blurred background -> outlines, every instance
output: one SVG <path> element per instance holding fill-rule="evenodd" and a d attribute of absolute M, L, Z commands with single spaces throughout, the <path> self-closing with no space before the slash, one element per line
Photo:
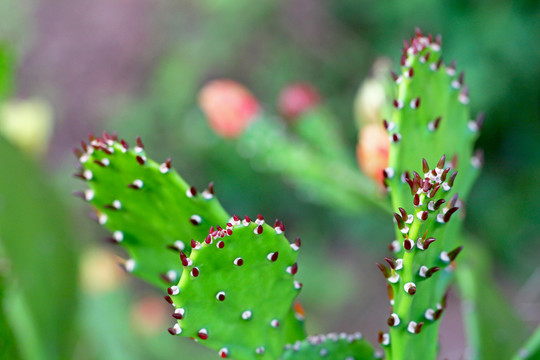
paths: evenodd
<path fill-rule="evenodd" d="M 197 92 L 206 81 L 220 76 L 234 79 L 248 85 L 268 113 L 275 112 L 280 89 L 294 81 L 313 83 L 334 115 L 353 160 L 357 138 L 353 108 L 356 92 L 378 57 L 389 57 L 397 71 L 403 39 L 413 36 L 415 25 L 427 32 L 443 35 L 443 56 L 448 61 L 456 58 L 458 70 L 465 69 L 473 114 L 484 111 L 487 118 L 477 146 L 485 150 L 485 166 L 468 202 L 466 226 L 493 266 L 490 274 L 527 329 L 540 322 L 540 227 L 540 46 L 540 7 L 538 1 L 424 1 L 220 0 L 174 1 L 126 0 L 0 0 L 0 130 L 1 140 L 0 255 L 0 359 L 166 359 L 213 359 L 218 356 L 186 339 L 169 337 L 166 330 L 173 322 L 161 293 L 122 273 L 116 265 L 118 250 L 99 241 L 108 234 L 87 217 L 90 208 L 70 195 L 83 186 L 71 177 L 76 161 L 70 150 L 91 132 L 115 131 L 131 142 L 140 134 L 150 155 L 159 162 L 171 155 L 175 167 L 187 181 L 200 188 L 215 180 L 218 197 L 230 212 L 284 219 L 290 235 L 303 237 L 299 274 L 305 286 L 300 298 L 306 308 L 309 333 L 360 330 L 372 341 L 384 326 L 388 308 L 379 306 L 387 291 L 374 263 L 384 257 L 393 234 L 389 217 L 367 210 L 352 213 L 314 204 L 281 176 L 260 173 L 237 155 L 234 145 L 213 135 L 197 106 Z M 458 299 L 453 294 L 441 337 L 442 356 L 459 360 L 466 354 Z"/>

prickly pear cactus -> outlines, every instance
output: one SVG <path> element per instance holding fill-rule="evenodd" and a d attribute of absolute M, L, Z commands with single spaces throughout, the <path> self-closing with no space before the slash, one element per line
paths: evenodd
<path fill-rule="evenodd" d="M 173 315 L 179 322 L 169 329 L 171 334 L 191 337 L 209 347 L 216 349 L 223 358 L 229 357 L 239 360 L 262 359 L 278 359 L 287 341 L 285 325 L 292 303 L 303 285 L 293 278 L 298 269 L 296 261 L 299 242 L 289 244 L 283 233 L 283 225 L 277 221 L 273 227 L 266 224 L 260 214 L 254 222 L 248 216 L 241 220 L 235 215 L 224 228 L 212 227 L 208 235 L 192 243 L 192 251 L 190 257 L 181 252 L 181 260 L 184 266 L 183 274 L 177 286 L 173 286 L 168 289 L 171 301 L 175 308 Z"/>
<path fill-rule="evenodd" d="M 430 169 L 424 159 L 424 176 L 415 173 L 413 179 L 409 180 L 413 212 L 408 212 L 402 207 L 393 215 L 401 237 L 392 244 L 395 256 L 385 258 L 388 266 L 377 264 L 388 282 L 390 299 L 392 310 L 387 322 L 390 328 L 389 333 L 382 333 L 379 339 L 381 345 L 385 348 L 388 359 L 435 359 L 437 351 L 436 345 L 439 322 L 445 307 L 445 293 L 454 268 L 453 262 L 462 249 L 462 246 L 454 247 L 455 240 L 447 237 L 445 233 L 448 222 L 455 221 L 455 214 L 458 210 L 456 194 L 450 198 L 457 172 L 451 172 L 449 167 L 443 168 L 445 161 L 444 155 L 434 168 Z"/>
<path fill-rule="evenodd" d="M 419 160 L 425 158 L 429 164 L 436 163 L 443 153 L 453 170 L 459 170 L 460 175 L 455 188 L 462 198 L 466 198 L 482 162 L 482 157 L 480 153 L 473 155 L 473 148 L 483 122 L 483 115 L 472 121 L 470 116 L 468 88 L 464 81 L 464 72 L 457 73 L 455 62 L 445 65 L 441 56 L 441 37 L 433 39 L 431 35 L 424 36 L 418 28 L 415 35 L 409 42 L 405 41 L 401 62 L 401 70 L 399 74 L 393 74 L 395 85 L 395 98 L 392 103 L 394 108 L 391 118 L 385 119 L 384 125 L 390 137 L 389 166 L 384 172 L 386 183 L 392 190 L 392 201 L 394 209 L 407 204 L 406 211 L 413 211 L 407 201 L 408 188 L 405 178 L 412 178 L 412 170 L 422 174 Z"/>
<path fill-rule="evenodd" d="M 384 172 L 385 182 L 389 189 L 395 213 L 396 239 L 390 246 L 395 256 L 386 258 L 388 266 L 377 264 L 389 283 L 389 293 L 392 310 L 387 322 L 390 329 L 388 333 L 381 333 L 379 341 L 385 350 L 387 360 L 435 359 L 437 354 L 437 340 L 438 328 L 445 306 L 446 291 L 453 277 L 454 260 L 463 248 L 460 242 L 460 228 L 464 202 L 475 178 L 482 161 L 479 155 L 473 155 L 473 146 L 483 119 L 470 120 L 468 91 L 463 81 L 463 74 L 457 75 L 454 62 L 448 66 L 444 65 L 440 56 L 441 44 L 440 38 L 434 39 L 417 31 L 415 37 L 406 43 L 401 61 L 402 73 L 393 76 L 396 84 L 396 97 L 393 102 L 394 110 L 391 118 L 383 122 L 391 140 L 389 166 Z"/>
<path fill-rule="evenodd" d="M 90 188 L 77 194 L 93 206 L 97 221 L 109 229 L 112 235 L 107 240 L 119 244 L 126 249 L 130 257 L 123 264 L 127 271 L 163 289 L 178 281 L 183 270 L 177 256 L 179 251 L 189 254 L 191 250 L 190 243 L 193 238 L 197 239 L 205 237 L 211 224 L 226 222 L 229 216 L 214 196 L 213 185 L 201 192 L 190 186 L 172 169 L 170 159 L 161 164 L 148 159 L 141 140 L 137 138 L 137 144 L 131 148 L 124 140 L 120 140 L 114 135 L 104 133 L 100 139 L 90 135 L 89 144 L 82 142 L 82 149 L 74 150 L 82 166 L 75 175 L 85 181 Z"/>
<path fill-rule="evenodd" d="M 363 339 L 362 334 L 357 332 L 353 334 L 339 333 L 341 334 L 334 333 L 312 336 L 303 341 L 298 341 L 293 344 L 288 344 L 284 353 L 280 360 L 313 360 L 322 359 L 365 360 L 380 359 L 382 356 L 377 356 L 369 343 Z"/>

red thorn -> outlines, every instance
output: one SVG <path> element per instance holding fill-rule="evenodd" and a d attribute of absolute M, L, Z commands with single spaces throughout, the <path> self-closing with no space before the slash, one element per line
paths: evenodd
<path fill-rule="evenodd" d="M 462 251 L 463 247 L 464 246 L 459 246 L 459 247 L 455 249 L 448 253 L 448 258 L 449 256 L 450 261 L 454 261 L 461 251 Z"/>
<path fill-rule="evenodd" d="M 452 215 L 453 214 L 458 210 L 458 207 L 454 207 L 450 209 L 444 215 L 443 219 L 445 223 L 449 222 Z"/>
<path fill-rule="evenodd" d="M 259 225 L 256 229 L 256 233 L 258 234 L 262 234 L 263 230 L 263 229 L 262 225 Z"/>
<path fill-rule="evenodd" d="M 379 268 L 382 273 L 384 277 L 388 279 L 391 275 L 391 273 L 389 269 L 383 265 L 379 263 L 376 263 L 377 267 Z"/>
<path fill-rule="evenodd" d="M 428 249 L 430 244 L 436 241 L 436 239 L 432 237 L 429 237 L 431 238 L 427 238 L 423 243 L 423 247 L 425 251 L 426 250 Z"/>
<path fill-rule="evenodd" d="M 173 303 L 173 302 L 170 296 L 166 295 L 168 296 L 164 296 L 164 298 L 168 303 L 172 305 Z"/>
<path fill-rule="evenodd" d="M 429 269 L 426 273 L 426 278 L 430 278 L 435 273 L 441 269 L 438 267 L 433 267 Z"/>
<path fill-rule="evenodd" d="M 423 171 L 424 173 L 428 173 L 430 169 L 427 162 L 425 158 L 423 158 L 422 161 L 423 167 Z"/>
<path fill-rule="evenodd" d="M 139 147 L 143 149 L 144 149 L 144 145 L 143 144 L 140 136 L 137 136 L 136 140 L 138 147 Z"/>
<path fill-rule="evenodd" d="M 385 257 L 385 259 L 388 263 L 392 269 L 395 269 L 397 265 L 397 263 L 394 258 L 389 257 Z"/>

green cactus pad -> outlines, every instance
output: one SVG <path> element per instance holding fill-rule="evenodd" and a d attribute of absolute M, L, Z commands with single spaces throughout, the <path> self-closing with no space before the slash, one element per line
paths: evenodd
<path fill-rule="evenodd" d="M 452 192 L 457 173 L 443 168 L 445 161 L 444 155 L 431 170 L 426 161 L 423 161 L 423 178 L 415 172 L 412 180 L 408 180 L 409 190 L 413 198 L 412 203 L 414 210 L 411 214 L 401 207 L 394 215 L 400 240 L 396 240 L 393 247 L 396 258 L 386 258 L 389 268 L 378 263 L 391 288 L 392 300 L 392 312 L 387 320 L 391 331 L 381 337 L 381 344 L 386 350 L 390 358 L 415 359 L 422 355 L 424 359 L 434 359 L 436 355 L 436 339 L 439 320 L 445 308 L 444 296 L 454 268 L 453 262 L 462 248 L 452 248 L 454 241 L 446 241 L 446 233 L 449 223 L 455 223 L 455 214 L 458 209 L 457 196 L 447 199 Z"/>
<path fill-rule="evenodd" d="M 283 360 L 315 360 L 319 359 L 334 360 L 370 360 L 380 358 L 376 356 L 373 349 L 369 343 L 364 340 L 361 333 L 349 334 L 343 333 L 339 334 L 335 333 L 329 333 L 331 334 L 311 336 L 303 341 L 298 341 L 293 344 L 288 344 L 285 351 L 280 359 Z"/>
<path fill-rule="evenodd" d="M 408 189 L 404 181 L 408 171 L 411 177 L 413 169 L 420 173 L 419 159 L 425 158 L 430 163 L 436 162 L 442 154 L 446 154 L 448 162 L 454 170 L 459 170 L 460 176 L 455 189 L 464 199 L 468 194 L 482 161 L 480 154 L 473 155 L 474 143 L 478 136 L 483 122 L 483 115 L 472 121 L 470 115 L 468 89 L 464 81 L 464 73 L 458 73 L 454 62 L 447 66 L 443 63 L 441 55 L 441 38 L 432 39 L 431 35 L 425 36 L 417 29 L 415 36 L 409 42 L 405 41 L 401 62 L 401 70 L 399 74 L 393 74 L 395 85 L 392 116 L 383 122 L 391 140 L 389 166 L 384 173 L 387 183 L 392 189 L 392 200 L 394 208 L 402 206 L 407 196 Z M 406 211 L 412 210 L 407 204 Z"/>
<path fill-rule="evenodd" d="M 90 145 L 82 143 L 82 150 L 76 148 L 75 152 L 82 166 L 75 175 L 88 183 L 89 189 L 78 194 L 94 207 L 98 222 L 110 230 L 113 235 L 108 239 L 123 246 L 131 258 L 124 263 L 126 270 L 161 288 L 165 288 L 178 281 L 182 270 L 178 260 L 178 251 L 190 252 L 190 240 L 206 236 L 210 224 L 226 222 L 229 217 L 214 196 L 212 185 L 200 194 L 186 183 L 171 167 L 170 160 L 159 164 L 147 158 L 141 141 L 137 138 L 137 146 L 130 148 L 124 140 L 119 141 L 116 136 L 104 133 L 101 139 L 90 136 Z"/>
<path fill-rule="evenodd" d="M 288 331 L 283 324 L 290 318 L 292 304 L 302 285 L 293 278 L 297 270 L 296 260 L 298 247 L 296 243 L 290 244 L 284 236 L 280 227 L 274 227 L 264 224 L 264 219 L 260 216 L 252 223 L 249 218 L 242 220 L 234 216 L 224 229 L 220 228 L 212 229 L 209 235 L 192 244 L 193 250 L 189 258 L 182 254 L 181 260 L 185 266 L 179 285 L 167 289 L 175 308 L 173 316 L 179 320 L 175 326 L 169 329 L 170 334 L 190 337 L 218 351 L 221 357 L 229 357 L 239 360 L 262 359 L 277 359 L 288 341 L 286 335 Z"/>

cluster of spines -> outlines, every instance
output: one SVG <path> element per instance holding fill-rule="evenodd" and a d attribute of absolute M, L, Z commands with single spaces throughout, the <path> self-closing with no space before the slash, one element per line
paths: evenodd
<path fill-rule="evenodd" d="M 414 335 L 419 334 L 426 323 L 438 320 L 441 316 L 446 304 L 444 299 L 433 308 L 424 309 L 422 318 L 410 318 L 410 308 L 413 302 L 413 298 L 423 291 L 421 283 L 431 278 L 443 268 L 447 267 L 457 256 L 462 249 L 461 246 L 449 251 L 443 251 L 433 254 L 430 245 L 437 241 L 435 237 L 427 235 L 432 233 L 439 227 L 449 222 L 452 216 L 458 209 L 458 197 L 456 193 L 448 202 L 444 198 L 452 189 L 457 172 L 452 172 L 450 167 L 445 167 L 447 157 L 443 155 L 435 168 L 430 169 L 427 161 L 423 159 L 423 177 L 414 171 L 412 177 L 407 177 L 406 181 L 410 188 L 414 207 L 414 214 L 408 214 L 403 208 L 399 208 L 399 212 L 394 213 L 394 219 L 398 230 L 402 237 L 402 241 L 394 240 L 390 246 L 391 250 L 398 255 L 398 258 L 390 257 L 385 258 L 388 267 L 382 264 L 377 265 L 388 282 L 388 291 L 392 311 L 387 323 L 391 329 L 403 328 L 407 332 Z M 379 332 L 379 343 L 384 347 L 391 347 L 390 333 Z M 425 294 L 428 298 L 432 294 Z M 430 291 L 427 287 L 425 291 Z"/>
<path fill-rule="evenodd" d="M 263 216 L 259 214 L 253 221 L 248 215 L 241 218 L 233 214 L 224 228 L 218 226 L 210 228 L 207 236 L 201 241 L 191 240 L 191 257 L 187 256 L 184 252 L 180 251 L 180 260 L 184 268 L 184 272 L 181 283 L 168 288 L 165 300 L 172 305 L 175 309 L 172 315 L 176 320 L 185 320 L 191 311 L 187 306 L 183 306 L 186 286 L 189 286 L 189 282 L 201 277 L 195 281 L 205 281 L 205 269 L 210 264 L 198 261 L 198 255 L 214 246 L 219 251 L 226 252 L 231 245 L 228 239 L 242 229 L 249 228 L 252 239 L 246 239 L 245 249 L 249 251 L 250 242 L 254 241 L 257 237 L 265 235 L 269 232 L 273 235 L 283 235 L 285 228 L 283 223 L 276 219 L 273 226 L 266 224 Z M 237 347 L 242 345 L 232 343 L 228 344 L 220 344 L 221 338 L 217 343 L 219 356 L 223 358 L 231 357 L 242 359 L 257 358 L 263 356 L 268 352 L 264 343 L 266 339 L 258 339 L 262 343 L 252 349 L 251 356 L 244 353 L 238 353 Z M 260 255 L 256 262 L 263 264 L 277 263 L 282 256 L 289 258 L 296 257 L 295 253 L 300 249 L 301 241 L 297 237 L 294 242 L 289 244 L 289 254 L 282 254 L 283 250 L 276 249 Z M 229 292 L 228 288 L 235 283 L 225 284 L 219 289 L 195 294 L 198 302 L 205 303 L 214 302 L 214 304 L 225 303 L 229 300 Z M 295 296 L 302 287 L 301 283 L 293 279 L 299 269 L 296 261 L 289 263 L 281 264 L 286 278 L 292 279 L 291 284 Z M 198 328 L 194 334 L 186 334 L 196 339 L 206 341 L 213 338 L 219 338 L 215 330 L 205 325 Z M 229 256 L 230 265 L 221 264 L 220 270 L 232 272 L 233 268 L 246 267 L 246 260 L 239 252 L 233 256 Z M 237 322 L 242 323 L 250 322 L 254 317 L 260 317 L 253 308 L 243 308 L 238 311 Z M 281 315 L 269 318 L 266 326 L 270 328 L 279 329 L 283 327 L 287 316 Z M 167 330 L 172 335 L 186 335 L 185 330 L 179 322 Z M 303 320 L 303 313 L 295 310 L 298 306 L 294 306 L 290 311 L 294 311 L 294 317 L 299 320 Z M 268 294 L 259 294 L 253 293 L 252 296 L 268 296 Z M 224 254 L 219 256 L 220 261 L 228 257 Z M 265 274 L 253 274 L 258 279 Z M 252 266 L 254 261 L 252 260 L 247 266 Z M 208 346 L 216 347 L 216 342 Z M 235 288 L 231 291 L 234 295 Z M 290 303 L 286 308 L 291 308 Z M 232 296 L 237 300 L 238 296 Z M 221 319 L 216 319 L 217 323 Z M 186 280 L 187 275 L 190 279 Z"/>

